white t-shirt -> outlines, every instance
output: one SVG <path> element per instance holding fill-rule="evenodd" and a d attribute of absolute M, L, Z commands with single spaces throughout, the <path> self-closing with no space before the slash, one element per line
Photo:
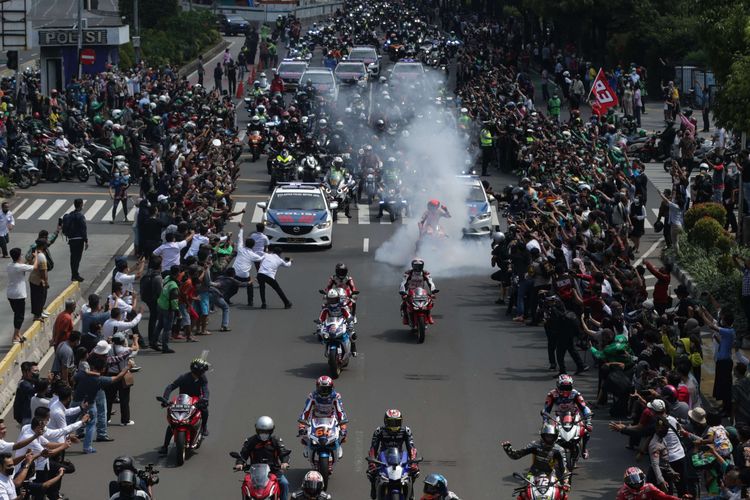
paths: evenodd
<path fill-rule="evenodd" d="M 209 245 L 209 238 L 200 234 L 195 234 L 192 239 L 190 248 L 187 252 L 186 256 L 197 256 L 200 246 L 204 244 Z"/>
<path fill-rule="evenodd" d="M 162 258 L 162 272 L 167 271 L 174 265 L 180 265 L 180 251 L 187 246 L 187 241 L 184 240 L 179 242 L 168 242 L 163 244 L 153 251 L 153 255 L 160 255 Z"/>
<path fill-rule="evenodd" d="M 10 210 L 6 213 L 0 212 L 0 236 L 4 236 L 8 235 L 9 227 L 14 226 L 15 222 L 12 212 Z"/>
<path fill-rule="evenodd" d="M 10 442 L 0 439 L 0 454 L 13 454 L 13 447 L 14 443 Z"/>
<path fill-rule="evenodd" d="M 0 473 L 0 500 L 12 500 L 17 498 L 16 490 L 13 481 L 13 474 L 9 477 L 4 474 Z"/>
<path fill-rule="evenodd" d="M 115 273 L 114 281 L 117 282 L 122 283 L 124 292 L 128 292 L 132 293 L 134 292 L 133 285 L 136 279 L 136 274 L 127 274 L 120 272 Z"/>
<path fill-rule="evenodd" d="M 33 270 L 33 266 L 31 265 L 20 263 L 12 263 L 7 266 L 8 279 L 7 292 L 7 298 L 12 299 L 23 299 L 27 298 L 26 273 Z"/>

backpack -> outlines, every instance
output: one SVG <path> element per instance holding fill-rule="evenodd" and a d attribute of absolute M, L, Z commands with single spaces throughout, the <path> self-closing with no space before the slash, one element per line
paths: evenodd
<path fill-rule="evenodd" d="M 157 273 L 149 272 L 142 277 L 140 281 L 140 292 L 141 298 L 145 303 L 156 301 L 161 294 L 161 290 L 156 290 L 159 275 Z"/>
<path fill-rule="evenodd" d="M 68 213 L 63 216 L 62 221 L 62 231 L 63 235 L 69 238 L 71 233 L 73 229 L 72 213 Z"/>

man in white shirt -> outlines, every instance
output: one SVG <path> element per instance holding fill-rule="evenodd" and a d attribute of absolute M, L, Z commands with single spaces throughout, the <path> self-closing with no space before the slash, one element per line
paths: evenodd
<path fill-rule="evenodd" d="M 104 324 L 102 328 L 102 337 L 108 341 L 117 332 L 127 333 L 131 329 L 137 326 L 142 317 L 142 304 L 141 309 L 131 321 L 123 321 L 122 319 L 123 311 L 118 308 L 111 309 L 111 317 Z"/>
<path fill-rule="evenodd" d="M 263 256 L 266 252 L 267 248 L 269 247 L 270 241 L 268 237 L 264 234 L 265 226 L 261 223 L 256 224 L 256 231 L 250 235 L 250 237 L 254 243 L 252 250 L 256 255 Z M 256 271 L 259 267 L 259 263 L 256 263 Z"/>
<path fill-rule="evenodd" d="M 12 500 L 17 498 L 16 487 L 14 480 L 15 471 L 13 458 L 7 453 L 2 453 L 0 456 L 0 500 Z M 28 470 L 28 465 L 24 464 L 25 470 Z"/>
<path fill-rule="evenodd" d="M 267 284 L 274 289 L 284 303 L 284 308 L 288 309 L 292 307 L 292 303 L 288 299 L 275 278 L 276 273 L 279 267 L 291 267 L 292 261 L 289 257 L 281 259 L 281 249 L 277 247 L 272 249 L 263 256 L 257 276 L 257 280 L 259 284 L 261 303 L 261 308 L 266 309 L 265 285 Z"/>
<path fill-rule="evenodd" d="M 12 212 L 10 211 L 8 202 L 3 202 L 0 206 L 0 249 L 2 252 L 2 258 L 8 258 L 9 256 L 7 246 L 9 242 L 9 232 L 14 228 L 15 222 Z"/>
<path fill-rule="evenodd" d="M 19 440 L 28 438 L 29 436 L 38 435 L 30 444 L 23 448 L 16 450 L 15 455 L 16 458 L 23 457 L 26 453 L 28 449 L 35 455 L 40 455 L 35 461 L 35 468 L 37 472 L 45 470 L 49 468 L 49 456 L 58 453 L 62 451 L 70 446 L 68 442 L 56 443 L 51 442 L 49 438 L 57 438 L 61 435 L 65 436 L 79 429 L 89 418 L 87 412 L 83 419 L 62 429 L 52 430 L 46 429 L 46 418 L 37 417 L 33 417 L 31 423 L 22 427 Z M 46 449 L 50 454 L 47 456 L 41 456 L 42 452 Z M 20 465 L 16 467 L 16 474 L 20 469 Z"/>
<path fill-rule="evenodd" d="M 198 234 L 194 234 L 191 243 L 191 245 L 186 254 L 186 257 L 193 256 L 197 256 L 199 250 L 201 245 L 209 245 L 208 230 L 207 226 L 201 226 Z"/>
<path fill-rule="evenodd" d="M 118 258 L 115 263 L 116 271 L 113 280 L 116 283 L 122 283 L 123 287 L 123 291 L 125 295 L 132 294 L 134 290 L 133 286 L 136 280 L 139 280 L 142 275 L 146 261 L 144 257 L 141 257 L 138 262 L 134 273 L 130 273 L 130 270 L 128 266 L 127 259 L 123 258 Z"/>
<path fill-rule="evenodd" d="M 175 232 L 170 232 L 165 235 L 166 242 L 153 251 L 153 255 L 158 255 L 162 257 L 162 274 L 168 273 L 171 266 L 180 264 L 180 251 L 188 245 L 192 241 L 193 233 L 189 233 L 183 241 L 175 242 L 176 236 Z"/>
<path fill-rule="evenodd" d="M 68 428 L 67 419 L 75 417 L 88 407 L 86 402 L 80 406 L 68 408 L 72 400 L 72 389 L 66 385 L 59 385 L 55 395 L 50 399 L 49 408 L 49 420 L 47 424 L 47 432 L 56 431 Z M 60 443 L 65 441 L 66 434 L 51 434 L 48 438 L 51 442 Z"/>
<path fill-rule="evenodd" d="M 40 435 L 33 434 L 25 439 L 23 440 L 19 440 L 16 442 L 9 442 L 5 440 L 6 435 L 7 431 L 7 427 L 3 419 L 0 419 L 0 453 L 6 453 L 11 454 L 15 451 L 25 447 L 35 440 Z"/>
<path fill-rule="evenodd" d="M 263 257 L 255 253 L 252 249 L 255 245 L 254 240 L 250 237 L 244 240 L 244 225 L 240 221 L 239 225 L 240 229 L 237 236 L 238 240 L 237 247 L 237 254 L 233 266 L 235 272 L 235 276 L 238 281 L 249 283 L 247 287 L 247 301 L 248 306 L 253 306 L 253 300 L 254 292 L 252 284 L 250 282 L 250 274 L 253 267 L 257 265 L 256 270 L 259 268 L 259 264 Z"/>

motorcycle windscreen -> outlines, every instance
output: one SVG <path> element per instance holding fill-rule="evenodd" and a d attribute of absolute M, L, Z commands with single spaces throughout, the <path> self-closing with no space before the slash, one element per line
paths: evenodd
<path fill-rule="evenodd" d="M 326 417 L 322 418 L 312 418 L 312 428 L 329 428 L 335 426 L 335 421 L 333 418 Z"/>
<path fill-rule="evenodd" d="M 261 489 L 265 488 L 269 481 L 270 468 L 268 464 L 255 464 L 251 466 L 250 471 L 251 480 L 253 487 L 257 489 Z"/>
<path fill-rule="evenodd" d="M 395 466 L 400 465 L 401 461 L 401 454 L 398 448 L 393 447 L 389 448 L 385 451 L 385 463 L 389 466 Z"/>

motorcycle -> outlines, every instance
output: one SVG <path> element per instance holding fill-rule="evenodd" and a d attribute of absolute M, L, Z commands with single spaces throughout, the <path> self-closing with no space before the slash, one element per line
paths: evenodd
<path fill-rule="evenodd" d="M 280 500 L 280 486 L 276 475 L 270 472 L 270 465 L 260 463 L 251 465 L 244 461 L 239 453 L 235 452 L 230 452 L 230 457 L 243 461 L 243 470 L 246 472 L 241 489 L 242 500 Z"/>
<path fill-rule="evenodd" d="M 380 453 L 378 460 L 367 456 L 367 461 L 378 466 L 378 474 L 375 481 L 376 496 L 377 500 L 409 500 L 413 498 L 413 484 L 414 478 L 409 470 L 409 465 L 421 462 L 421 458 L 410 460 L 406 452 L 400 452 L 398 448 L 392 447 Z"/>
<path fill-rule="evenodd" d="M 524 485 L 517 488 L 513 492 L 517 497 L 518 500 L 567 500 L 567 493 L 563 488 L 561 483 L 552 475 L 542 474 L 528 478 L 518 473 L 513 473 L 513 477 L 525 483 Z"/>
<path fill-rule="evenodd" d="M 378 173 L 373 169 L 368 169 L 364 178 L 363 187 L 363 193 L 362 193 L 367 200 L 368 205 L 372 203 L 378 192 Z M 360 196 L 360 202 L 363 202 L 363 196 Z"/>
<path fill-rule="evenodd" d="M 313 155 L 307 155 L 302 161 L 300 166 L 298 168 L 298 177 L 304 182 L 319 182 L 322 174 L 320 163 L 316 159 Z"/>
<path fill-rule="evenodd" d="M 190 452 L 199 448 L 203 440 L 202 427 L 202 413 L 200 407 L 199 398 L 190 396 L 186 394 L 179 394 L 170 402 L 160 396 L 155 399 L 167 408 L 167 420 L 171 429 L 176 449 L 176 466 L 182 466 Z"/>
<path fill-rule="evenodd" d="M 303 453 L 304 458 L 309 458 L 312 468 L 319 471 L 322 476 L 324 483 L 324 490 L 327 490 L 330 476 L 333 470 L 333 464 L 342 458 L 343 451 L 340 434 L 340 425 L 347 422 L 339 423 L 336 417 L 312 418 L 310 422 L 299 421 L 307 426 L 307 433 L 302 436 L 302 444 L 306 447 Z"/>
<path fill-rule="evenodd" d="M 419 238 L 416 245 L 417 254 L 423 251 L 424 246 L 447 239 L 448 235 L 444 231 L 441 226 L 437 225 L 424 224 L 419 227 Z"/>
<path fill-rule="evenodd" d="M 249 147 L 252 157 L 251 161 L 254 162 L 258 160 L 263 152 L 263 137 L 259 130 L 252 130 L 248 136 L 248 143 Z"/>
<path fill-rule="evenodd" d="M 344 367 L 348 366 L 351 355 L 351 335 L 350 326 L 345 318 L 338 316 L 329 316 L 324 323 L 319 324 L 319 329 L 318 334 L 319 338 L 324 345 L 324 356 L 328 361 L 329 372 L 332 378 L 338 378 Z"/>
<path fill-rule="evenodd" d="M 424 343 L 427 327 L 427 318 L 431 311 L 434 305 L 434 297 L 440 290 L 433 290 L 431 294 L 424 288 L 415 288 L 405 293 L 406 309 L 407 320 L 412 332 L 417 334 L 418 343 Z"/>
<path fill-rule="evenodd" d="M 96 167 L 94 171 L 95 180 L 98 186 L 103 186 L 109 184 L 112 178 L 112 174 L 114 170 L 120 172 L 125 168 L 129 166 L 125 157 L 120 155 L 114 157 L 114 161 L 113 162 L 100 158 L 97 161 Z"/>
<path fill-rule="evenodd" d="M 408 211 L 408 203 L 406 200 L 402 199 L 398 192 L 393 188 L 389 188 L 382 193 L 379 203 L 383 211 L 389 213 L 390 221 L 393 222 L 399 217 L 405 217 Z"/>
<path fill-rule="evenodd" d="M 559 433 L 557 442 L 565 451 L 565 455 L 566 463 L 570 472 L 574 469 L 582 451 L 582 440 L 586 431 L 585 425 L 578 411 L 567 410 L 559 413 L 554 419 Z M 542 413 L 544 419 L 553 419 L 550 415 Z"/>

